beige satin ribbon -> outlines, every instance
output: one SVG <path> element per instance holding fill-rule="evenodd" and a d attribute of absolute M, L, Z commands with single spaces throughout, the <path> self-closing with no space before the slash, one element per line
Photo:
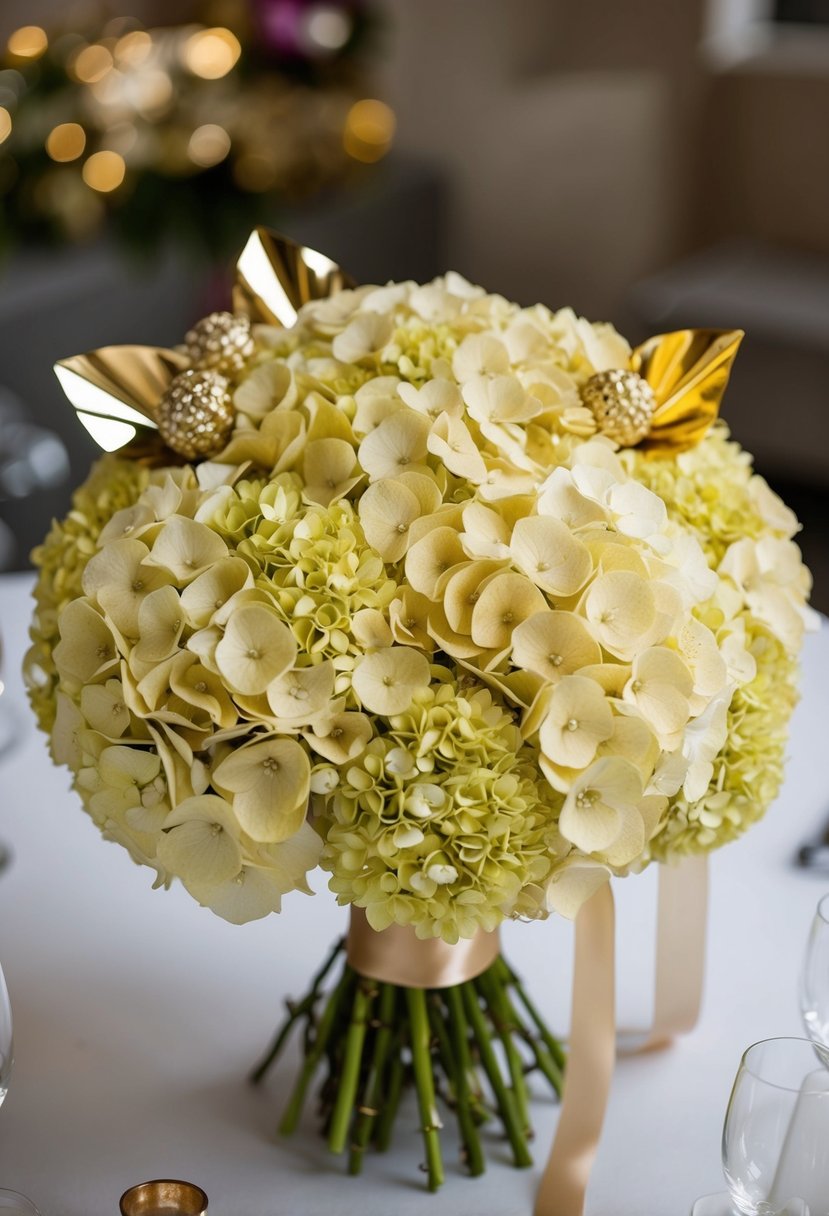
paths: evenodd
<path fill-rule="evenodd" d="M 541 1179 L 533 1216 L 582 1216 L 590 1170 L 597 1151 L 615 1064 L 615 917 L 612 891 L 608 882 L 581 909 L 576 920 L 575 962 L 572 1005 L 572 1022 L 561 1112 L 554 1142 Z"/>
<path fill-rule="evenodd" d="M 557 1130 L 536 1197 L 534 1216 L 583 1216 L 590 1173 L 599 1144 L 615 1064 L 616 1046 L 615 1011 L 615 920 L 613 898 L 609 883 L 584 905 L 577 916 L 571 1030 L 563 1100 Z M 660 865 L 659 882 L 654 1013 L 652 1027 L 625 1048 L 630 1052 L 654 1050 L 669 1045 L 677 1035 L 691 1031 L 698 1019 L 702 996 L 706 942 L 708 891 L 707 857 L 689 857 L 672 866 Z"/>
<path fill-rule="evenodd" d="M 709 872 L 707 855 L 688 856 L 673 865 L 662 864 L 659 868 L 654 1008 L 652 1025 L 646 1033 L 620 1035 L 620 1053 L 635 1054 L 667 1047 L 679 1036 L 693 1030 L 699 1018 L 704 984 L 708 912 Z"/>
<path fill-rule="evenodd" d="M 413 929 L 407 926 L 393 925 L 378 933 L 369 926 L 364 910 L 352 906 L 346 945 L 347 960 L 360 975 L 408 988 L 441 988 L 454 986 L 475 978 L 488 968 L 500 954 L 500 936 L 497 930 L 493 932 L 478 931 L 474 937 L 451 945 L 439 939 L 418 939 Z"/>

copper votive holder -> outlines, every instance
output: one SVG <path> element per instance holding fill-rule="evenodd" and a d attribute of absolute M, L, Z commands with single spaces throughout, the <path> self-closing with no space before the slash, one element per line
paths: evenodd
<path fill-rule="evenodd" d="M 127 1190 L 120 1199 L 120 1211 L 123 1216 L 206 1216 L 208 1205 L 208 1198 L 205 1192 L 196 1185 L 178 1180 L 160 1179 L 142 1183 Z"/>

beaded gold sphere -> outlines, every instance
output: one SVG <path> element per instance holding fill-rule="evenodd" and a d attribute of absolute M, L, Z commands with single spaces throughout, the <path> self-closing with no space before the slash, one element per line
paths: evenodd
<path fill-rule="evenodd" d="M 188 459 L 206 458 L 219 452 L 225 445 L 233 428 L 234 412 L 227 378 L 215 371 L 202 369 L 188 369 L 174 377 L 159 402 L 156 418 L 160 435 L 168 447 Z"/>
<path fill-rule="evenodd" d="M 232 376 L 241 372 L 254 352 L 254 342 L 252 337 L 250 318 L 229 312 L 214 312 L 201 320 L 188 331 L 185 338 L 187 353 L 194 367 L 215 370 L 226 376 Z"/>
<path fill-rule="evenodd" d="M 599 431 L 623 446 L 632 446 L 641 441 L 650 431 L 656 400 L 653 390 L 646 380 L 635 372 L 623 369 L 611 369 L 593 374 L 581 390 L 582 400 L 594 415 Z"/>

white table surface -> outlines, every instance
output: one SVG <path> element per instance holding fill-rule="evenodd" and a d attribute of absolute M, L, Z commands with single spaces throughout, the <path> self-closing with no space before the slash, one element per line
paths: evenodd
<path fill-rule="evenodd" d="M 151 872 L 134 866 L 122 849 L 104 842 L 69 790 L 67 773 L 53 768 L 28 712 L 18 671 L 28 621 L 30 577 L 0 577 L 0 623 L 7 651 L 7 700 L 26 723 L 23 742 L 0 766 L 0 837 L 14 848 L 15 864 L 0 879 L 0 951 L 16 1018 L 16 1061 L 9 1095 L 0 1112 L 0 1185 L 28 1193 L 46 1216 L 115 1216 L 119 1194 L 130 1184 L 168 1175 L 199 1183 L 209 1194 L 211 1216 L 438 1216 L 529 1216 L 537 1172 L 508 1169 L 502 1143 L 489 1144 L 490 1168 L 480 1180 L 461 1176 L 452 1136 L 447 1136 L 447 1184 L 437 1198 L 423 1191 L 416 1111 L 412 1103 L 401 1111 L 393 1153 L 368 1157 L 361 1180 L 350 1179 L 316 1137 L 311 1112 L 294 1139 L 279 1141 L 274 1130 L 296 1066 L 296 1043 L 260 1092 L 247 1087 L 244 1075 L 274 1031 L 285 995 L 299 993 L 345 918 L 328 894 L 288 897 L 283 915 L 235 928 L 202 909 L 181 889 L 151 891 Z M 708 981 L 703 1017 L 696 1032 L 670 1051 L 620 1061 L 588 1204 L 588 1216 L 687 1216 L 696 1197 L 723 1189 L 718 1145 L 725 1105 L 741 1051 L 753 1040 L 801 1032 L 795 991 L 799 962 L 813 910 L 829 879 L 802 873 L 791 862 L 800 840 L 821 825 L 829 807 L 827 768 L 829 704 L 829 627 L 806 642 L 804 698 L 795 719 L 785 791 L 765 821 L 714 858 Z M 533 974 L 532 988 L 558 1029 L 567 1029 L 572 929 L 562 921 L 543 925 L 508 925 L 503 936 L 516 969 Z M 647 1017 L 652 965 L 653 874 L 618 884 L 620 932 L 620 1021 Z M 543 1097 L 534 1105 L 539 1162 L 554 1128 L 556 1108 Z"/>

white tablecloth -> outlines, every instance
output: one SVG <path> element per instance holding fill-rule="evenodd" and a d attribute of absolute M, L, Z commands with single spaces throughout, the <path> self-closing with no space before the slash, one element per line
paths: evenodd
<path fill-rule="evenodd" d="M 274 1130 L 296 1066 L 295 1043 L 265 1088 L 253 1091 L 243 1079 L 281 1017 L 284 996 L 301 992 L 313 968 L 345 920 L 320 881 L 318 897 L 290 896 L 282 916 L 235 928 L 202 909 L 182 890 L 152 892 L 149 871 L 135 867 L 121 849 L 104 842 L 67 789 L 67 773 L 54 769 L 29 717 L 18 671 L 29 613 L 29 576 L 0 578 L 0 626 L 6 642 L 8 697 L 26 723 L 25 739 L 0 768 L 0 835 L 15 851 L 15 864 L 0 880 L 0 950 L 16 1018 L 16 1061 L 9 1095 L 0 1112 L 0 1185 L 27 1192 L 46 1216 L 113 1216 L 124 1188 L 149 1177 L 174 1176 L 197 1182 L 208 1192 L 214 1216 L 440 1216 L 529 1216 L 536 1172 L 508 1169 L 502 1143 L 490 1143 L 490 1168 L 480 1180 L 462 1177 L 451 1136 L 446 1149 L 448 1183 L 437 1198 L 424 1193 L 416 1110 L 411 1103 L 400 1114 L 395 1152 L 367 1158 L 362 1179 L 351 1179 L 315 1136 L 312 1110 L 294 1139 L 279 1141 Z M 741 1051 L 751 1042 L 772 1035 L 801 1033 L 795 992 L 799 961 L 814 906 L 829 881 L 794 869 L 792 859 L 800 839 L 819 827 L 829 808 L 826 723 L 829 718 L 829 627 L 806 642 L 804 696 L 794 723 L 788 779 L 782 797 L 764 822 L 714 859 L 708 980 L 703 1018 L 695 1034 L 667 1052 L 620 1061 L 588 1206 L 589 1216 L 686 1216 L 696 1196 L 722 1189 L 718 1145 L 725 1105 Z M 562 922 L 506 926 L 507 951 L 559 1028 L 566 1029 L 571 965 L 571 928 Z M 646 1018 L 651 987 L 654 880 L 651 874 L 619 884 L 621 1022 Z M 535 1106 L 539 1162 L 554 1128 L 556 1108 L 542 1096 Z"/>

